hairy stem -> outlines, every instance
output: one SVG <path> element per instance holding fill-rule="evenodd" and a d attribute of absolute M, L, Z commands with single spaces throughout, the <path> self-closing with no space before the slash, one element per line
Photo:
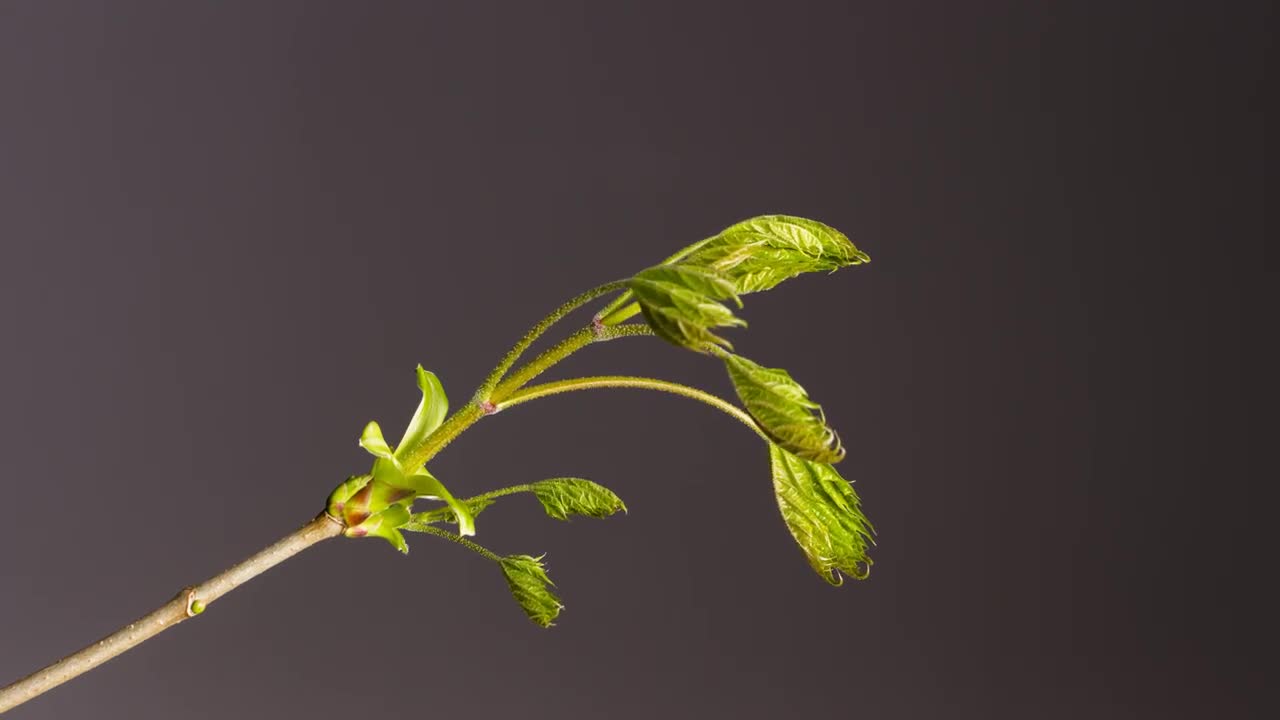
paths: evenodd
<path fill-rule="evenodd" d="M 660 391 L 693 399 L 715 408 L 741 422 L 766 441 L 771 441 L 750 415 L 739 407 L 717 396 L 689 386 L 653 378 L 625 376 L 597 376 L 569 379 L 530 386 L 513 393 L 502 402 L 497 403 L 497 409 L 501 410 L 539 398 L 562 393 L 599 388 L 634 388 Z"/>
<path fill-rule="evenodd" d="M 416 469 L 422 466 L 449 443 L 486 414 L 485 410 L 477 403 L 471 402 L 453 413 L 434 431 L 424 439 L 421 444 L 407 452 L 400 460 L 403 467 Z"/>
<path fill-rule="evenodd" d="M 210 604 L 233 589 L 289 558 L 319 542 L 339 535 L 342 529 L 340 524 L 323 513 L 304 526 L 238 564 L 196 586 L 185 588 L 172 599 L 152 612 L 108 636 L 0 690 L 0 714 L 5 712 L 92 669 L 160 633 L 200 613 Z"/>
<path fill-rule="evenodd" d="M 633 300 L 634 295 L 629 289 L 621 294 L 596 313 L 595 318 L 596 322 L 606 325 L 612 325 L 622 321 L 625 317 L 615 319 L 614 317 L 622 307 Z M 635 315 L 632 311 L 631 315 Z"/>
<path fill-rule="evenodd" d="M 401 460 L 405 467 L 420 467 L 437 454 L 454 439 L 485 415 L 495 411 L 499 403 L 526 383 L 573 353 L 594 342 L 601 342 L 624 337 L 653 335 L 652 330 L 647 325 L 635 324 L 601 328 L 589 327 L 578 331 L 556 345 L 550 348 L 500 382 L 491 392 L 488 411 L 480 402 L 469 403 L 448 418 L 418 446 L 407 452 Z"/>
<path fill-rule="evenodd" d="M 615 281 L 594 288 L 571 299 L 559 307 L 529 330 L 526 334 L 504 357 L 485 380 L 475 394 L 475 402 L 482 403 L 489 400 L 493 390 L 505 374 L 522 354 L 549 328 L 569 313 L 594 299 L 624 287 L 626 281 Z"/>
<path fill-rule="evenodd" d="M 580 330 L 538 356 L 513 374 L 495 388 L 492 399 L 496 405 L 533 379 L 578 350 L 594 342 L 603 342 L 624 337 L 649 336 L 654 335 L 653 330 L 646 324 L 636 324 L 597 328 L 593 326 Z"/>
<path fill-rule="evenodd" d="M 501 562 L 501 557 L 489 550 L 461 536 L 430 525 L 423 525 L 415 529 L 415 531 L 431 534 L 448 540 L 463 546 L 490 560 L 497 562 Z"/>
<path fill-rule="evenodd" d="M 520 485 L 510 486 L 490 491 L 471 497 L 465 499 L 464 502 L 491 500 L 511 495 L 528 492 L 534 492 L 536 487 L 532 484 L 522 484 Z"/>

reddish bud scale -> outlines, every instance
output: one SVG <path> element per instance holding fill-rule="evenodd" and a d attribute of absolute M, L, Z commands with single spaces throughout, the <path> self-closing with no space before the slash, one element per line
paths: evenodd
<path fill-rule="evenodd" d="M 343 518 L 346 525 L 352 527 L 359 525 L 370 516 L 369 507 L 372 494 L 372 483 L 369 483 L 350 498 L 343 506 Z"/>

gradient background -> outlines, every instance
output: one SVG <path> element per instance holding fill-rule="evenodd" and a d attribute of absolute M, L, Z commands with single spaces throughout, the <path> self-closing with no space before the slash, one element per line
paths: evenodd
<path fill-rule="evenodd" d="M 748 298 L 739 348 L 763 363 L 788 367 L 823 404 L 852 451 L 843 465 L 880 532 L 872 580 L 832 590 L 812 574 L 776 514 L 764 448 L 732 421 L 681 399 L 628 391 L 555 398 L 482 422 L 431 465 L 462 493 L 571 473 L 609 484 L 630 503 L 628 517 L 554 523 L 529 498 L 506 501 L 483 515 L 480 540 L 500 552 L 545 552 L 567 608 L 554 631 L 528 624 L 494 568 L 454 546 L 415 536 L 408 558 L 371 541 L 326 543 L 239 590 L 204 615 L 13 713 L 13 718 L 442 717 L 634 718 L 1243 717 L 1260 711 L 1263 598 L 1249 589 L 1264 529 L 1247 521 L 1262 439 L 1238 427 L 1260 402 L 1243 363 L 1245 337 L 1263 330 L 1240 311 L 1263 296 L 1240 268 L 1266 268 L 1263 92 L 1274 17 L 1264 4 L 996 3 L 335 3 L 0 2 L 0 451 L 6 465 L 0 529 L 0 681 L 8 682 L 110 631 L 312 517 L 333 485 L 369 464 L 354 440 L 369 418 L 399 431 L 415 405 L 414 364 L 437 371 L 457 406 L 526 327 L 577 290 L 629 274 L 745 216 L 779 211 L 815 217 L 847 231 L 875 262 Z M 558 373 L 649 373 L 730 391 L 719 365 L 648 339 L 589 349 Z"/>

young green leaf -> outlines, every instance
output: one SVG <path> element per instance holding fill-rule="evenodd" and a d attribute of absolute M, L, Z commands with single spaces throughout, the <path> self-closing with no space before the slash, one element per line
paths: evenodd
<path fill-rule="evenodd" d="M 765 215 L 743 221 L 727 228 L 716 235 L 688 246 L 666 259 L 662 266 L 699 268 L 716 273 L 731 282 L 736 293 L 743 294 L 767 290 L 788 279 L 807 272 L 829 272 L 840 268 L 870 262 L 869 255 L 855 247 L 844 234 L 820 222 L 788 215 Z M 616 298 L 596 316 L 603 325 L 617 325 L 643 309 L 643 303 L 632 302 L 635 294 L 629 291 Z"/>
<path fill-rule="evenodd" d="M 851 485 L 832 466 L 800 458 L 775 445 L 770 445 L 770 451 L 774 488 L 779 509 L 791 533 L 815 571 L 828 582 L 837 586 L 843 583 L 842 573 L 862 580 L 868 576 L 872 562 L 867 553 L 867 544 L 872 541 L 873 528 L 861 510 L 860 502 Z"/>
<path fill-rule="evenodd" d="M 380 426 L 377 422 L 371 421 L 365 426 L 358 444 L 377 458 L 390 459 L 394 457 L 393 452 L 384 439 Z"/>
<path fill-rule="evenodd" d="M 784 370 L 763 367 L 741 356 L 721 351 L 720 355 L 724 361 L 736 391 L 749 413 L 772 439 L 787 450 L 803 458 L 822 463 L 834 463 L 843 459 L 845 452 L 835 431 L 827 426 L 819 405 L 811 400 L 804 389 Z"/>
<path fill-rule="evenodd" d="M 448 401 L 441 383 L 435 374 L 426 370 L 419 364 L 416 369 L 418 386 L 423 396 L 417 409 L 395 451 L 398 460 L 419 444 L 444 421 L 448 408 Z M 406 468 L 411 472 L 413 468 Z"/>
<path fill-rule="evenodd" d="M 701 268 L 677 266 L 656 266 L 640 272 L 629 281 L 628 286 L 635 296 L 648 323 L 659 336 L 677 345 L 700 352 L 707 352 L 708 346 L 717 345 L 731 347 L 729 342 L 710 331 L 717 327 L 746 326 L 745 322 L 719 301 L 730 299 L 741 305 L 731 282 L 715 272 Z"/>
<path fill-rule="evenodd" d="M 512 555 L 502 557 L 499 562 L 513 596 L 523 609 L 531 621 L 543 628 L 551 627 L 564 606 L 549 588 L 555 585 L 549 578 L 541 561 L 543 556 Z"/>
<path fill-rule="evenodd" d="M 714 270 L 731 280 L 737 293 L 743 294 L 767 290 L 786 280 L 806 272 L 833 271 L 843 267 L 870 262 L 869 256 L 854 246 L 844 234 L 820 222 L 788 215 L 767 215 L 749 219 L 729 227 L 717 235 L 691 247 L 676 260 L 677 264 Z"/>
<path fill-rule="evenodd" d="M 532 487 L 535 495 L 542 505 L 548 516 L 560 520 L 567 520 L 572 514 L 596 518 L 605 518 L 619 511 L 626 511 L 625 503 L 614 493 L 601 485 L 588 480 L 577 478 L 555 478 L 534 483 Z"/>
<path fill-rule="evenodd" d="M 550 589 L 554 585 L 549 578 L 541 561 L 544 556 L 512 555 L 503 557 L 480 545 L 461 536 L 429 524 L 414 527 L 416 523 L 412 521 L 403 525 L 401 529 L 418 531 L 434 535 L 458 544 L 499 565 L 514 598 L 533 622 L 543 628 L 551 627 L 564 606 Z"/>

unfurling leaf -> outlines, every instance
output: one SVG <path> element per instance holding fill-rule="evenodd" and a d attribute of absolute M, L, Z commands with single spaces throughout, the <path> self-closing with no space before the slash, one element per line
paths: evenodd
<path fill-rule="evenodd" d="M 869 255 L 855 247 L 843 233 L 820 222 L 789 215 L 766 215 L 745 220 L 727 228 L 716 235 L 688 246 L 665 260 L 662 266 L 699 268 L 713 272 L 730 281 L 738 295 L 767 290 L 788 279 L 807 272 L 829 272 L 840 268 L 870 262 Z M 641 310 L 641 304 L 632 302 L 634 293 L 626 292 L 606 307 L 598 317 L 605 326 L 621 323 Z"/>
<path fill-rule="evenodd" d="M 629 281 L 628 286 L 635 296 L 648 323 L 659 336 L 677 345 L 705 353 L 709 345 L 731 346 L 728 341 L 710 331 L 718 327 L 745 326 L 746 322 L 735 316 L 720 300 L 732 300 L 741 306 L 731 282 L 717 273 L 708 269 L 676 266 L 656 266 L 640 272 Z"/>
<path fill-rule="evenodd" d="M 851 485 L 832 466 L 800 458 L 775 445 L 771 445 L 770 450 L 774 488 L 779 509 L 788 528 L 813 568 L 828 582 L 837 586 L 843 583 L 842 573 L 862 580 L 868 576 L 872 562 L 867 553 L 867 546 L 872 540 L 873 528 L 861 510 L 860 502 Z"/>
<path fill-rule="evenodd" d="M 563 606 L 550 589 L 554 584 L 549 578 L 541 562 L 542 558 L 525 555 L 502 556 L 499 562 L 513 596 L 523 609 L 531 621 L 543 628 L 551 627 Z"/>
<path fill-rule="evenodd" d="M 834 463 L 843 459 L 845 452 L 835 431 L 826 425 L 820 406 L 809 398 L 805 390 L 784 370 L 763 367 L 743 357 L 727 352 L 720 352 L 736 391 L 750 414 L 773 440 L 787 450 L 803 458 L 821 463 Z"/>
<path fill-rule="evenodd" d="M 378 422 L 371 421 L 366 426 L 359 441 L 359 445 L 377 458 L 390 459 L 394 457 L 393 451 L 386 443 Z"/>
<path fill-rule="evenodd" d="M 535 495 L 544 508 L 548 516 L 560 520 L 567 520 L 570 515 L 579 515 L 596 518 L 605 518 L 619 511 L 626 511 L 625 503 L 614 493 L 601 485 L 588 480 L 577 478 L 555 478 L 534 483 L 532 487 Z"/>
<path fill-rule="evenodd" d="M 718 272 L 732 282 L 737 293 L 744 294 L 767 290 L 788 279 L 807 272 L 832 271 L 843 267 L 870 262 L 869 256 L 854 246 L 844 234 L 820 222 L 786 215 L 767 215 L 749 219 L 731 226 L 715 236 L 688 248 L 675 262 L 680 265 L 705 268 Z"/>
<path fill-rule="evenodd" d="M 410 521 L 409 510 L 415 498 L 427 498 L 445 501 L 459 525 L 460 535 L 475 535 L 473 514 L 467 506 L 461 503 L 433 476 L 423 467 L 406 467 L 402 460 L 404 455 L 418 445 L 441 424 L 447 412 L 447 399 L 439 379 L 419 365 L 417 369 L 417 383 L 423 397 L 396 450 L 389 447 L 377 422 L 368 423 L 362 433 L 359 444 L 375 456 L 372 472 L 357 485 L 356 478 L 350 479 L 331 494 L 328 513 L 340 520 L 351 530 L 362 527 L 361 531 L 349 536 L 358 537 L 374 534 L 379 525 L 363 525 L 366 521 L 393 507 L 398 507 L 405 512 L 403 520 L 381 531 L 399 549 L 408 552 L 400 533 L 390 531 Z"/>
<path fill-rule="evenodd" d="M 448 410 L 448 401 L 441 383 L 435 374 L 426 370 L 419 364 L 417 368 L 417 383 L 422 393 L 423 397 L 400 442 L 396 449 L 396 457 L 401 458 L 421 442 L 443 422 Z M 406 472 L 411 472 L 416 468 L 406 468 Z"/>

